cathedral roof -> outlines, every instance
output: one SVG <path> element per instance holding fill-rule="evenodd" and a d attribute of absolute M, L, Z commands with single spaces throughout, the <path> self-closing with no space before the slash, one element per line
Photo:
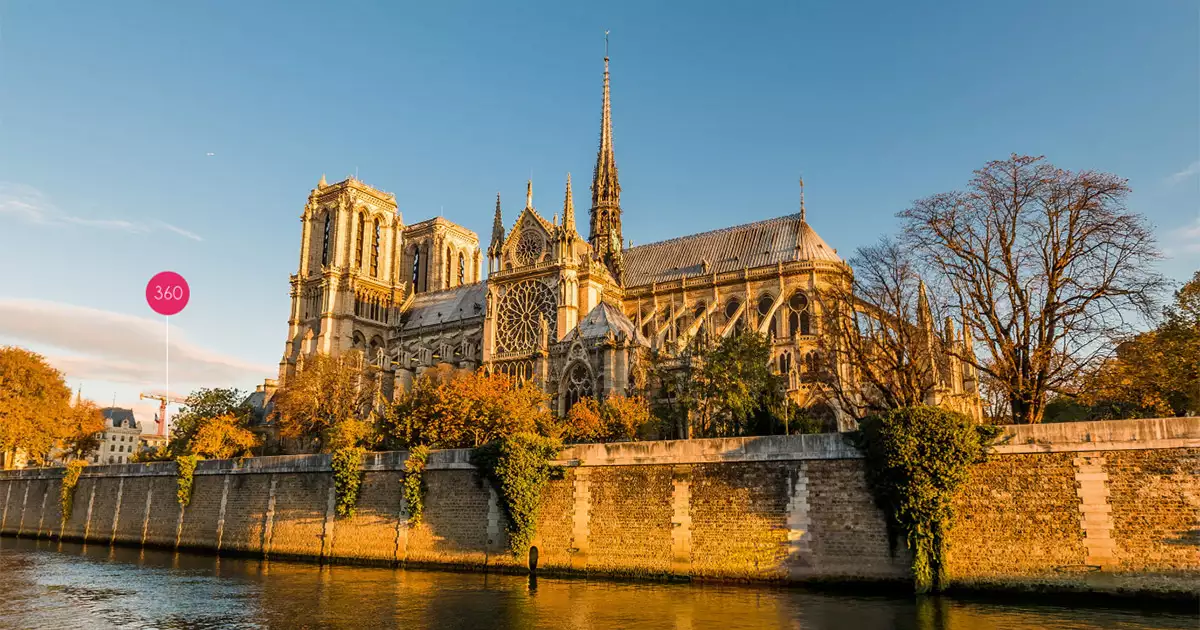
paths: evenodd
<path fill-rule="evenodd" d="M 486 284 L 482 282 L 444 290 L 417 294 L 402 315 L 400 330 L 410 330 L 482 316 L 486 294 Z"/>
<path fill-rule="evenodd" d="M 646 346 L 650 345 L 634 323 L 618 308 L 602 301 L 588 313 L 577 325 L 567 338 L 571 340 L 578 338 L 587 339 L 603 338 L 611 331 L 616 338 L 623 336 Z"/>
<path fill-rule="evenodd" d="M 841 263 L 840 257 L 808 224 L 801 213 L 765 220 L 634 247 L 624 250 L 625 286 L 638 286 L 696 276 L 774 265 L 781 262 L 810 261 Z"/>

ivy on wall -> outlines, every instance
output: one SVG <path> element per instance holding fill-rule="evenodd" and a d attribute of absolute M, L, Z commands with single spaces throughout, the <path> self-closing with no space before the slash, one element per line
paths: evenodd
<path fill-rule="evenodd" d="M 519 433 L 499 439 L 476 449 L 472 454 L 471 461 L 497 489 L 501 506 L 506 516 L 510 547 L 513 554 L 519 556 L 528 550 L 535 534 L 542 492 L 546 485 L 559 468 L 551 464 L 561 448 L 559 440 L 526 433 Z"/>
<path fill-rule="evenodd" d="M 60 504 L 63 523 L 68 521 L 71 517 L 75 492 L 82 470 L 88 463 L 84 460 L 75 459 L 67 462 L 60 489 Z"/>
<path fill-rule="evenodd" d="M 334 477 L 336 504 L 336 515 L 343 517 L 350 517 L 354 515 L 364 474 L 362 466 L 362 459 L 365 453 L 365 449 L 361 447 L 345 447 L 335 450 L 332 454 L 331 461 Z"/>
<path fill-rule="evenodd" d="M 996 427 L 976 425 L 969 417 L 927 405 L 893 410 L 865 418 L 851 440 L 865 455 L 868 481 L 877 503 L 887 516 L 889 536 L 893 541 L 901 534 L 912 554 L 912 572 L 916 593 L 938 592 L 945 588 L 944 561 L 945 538 L 953 522 L 952 502 L 956 492 L 969 477 L 971 465 L 983 459 L 986 446 L 997 433 Z"/>
<path fill-rule="evenodd" d="M 180 505 L 185 506 L 189 505 L 192 495 L 195 469 L 198 463 L 202 458 L 196 455 L 184 455 L 176 458 L 177 472 L 177 498 Z"/>
<path fill-rule="evenodd" d="M 429 448 L 425 446 L 418 446 L 411 449 L 404 465 L 403 496 L 408 508 L 409 518 L 409 523 L 414 526 L 421 523 L 423 516 L 425 495 L 427 490 L 423 479 L 429 453 Z"/>

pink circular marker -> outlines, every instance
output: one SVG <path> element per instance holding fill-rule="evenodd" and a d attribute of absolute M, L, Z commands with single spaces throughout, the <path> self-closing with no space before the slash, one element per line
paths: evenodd
<path fill-rule="evenodd" d="M 148 304 L 156 313 L 167 316 L 174 315 L 182 311 L 187 304 L 190 296 L 190 290 L 186 281 L 180 274 L 170 271 L 165 271 L 157 274 L 148 282 L 146 289 L 146 299 Z"/>

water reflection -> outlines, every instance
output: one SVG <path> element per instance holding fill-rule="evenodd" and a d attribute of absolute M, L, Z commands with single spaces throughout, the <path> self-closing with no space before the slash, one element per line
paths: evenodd
<path fill-rule="evenodd" d="M 1197 620 L 1181 615 L 990 604 L 931 598 L 916 602 L 907 598 L 830 595 L 776 588 L 593 582 L 542 577 L 415 571 L 348 566 L 319 566 L 287 562 L 213 557 L 163 551 L 0 538 L 0 628 L 341 628 L 401 627 L 406 628 L 622 628 L 639 629 L 762 628 L 883 630 L 893 628 L 923 630 L 1070 628 L 1194 628 Z"/>

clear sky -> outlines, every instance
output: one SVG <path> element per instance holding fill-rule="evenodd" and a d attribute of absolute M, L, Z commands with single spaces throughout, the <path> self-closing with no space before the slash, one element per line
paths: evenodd
<path fill-rule="evenodd" d="M 624 235 L 638 244 L 797 211 L 797 176 L 804 174 L 810 223 L 843 255 L 895 228 L 894 215 L 916 198 L 964 186 L 975 168 L 1013 153 L 1042 154 L 1059 167 L 1115 172 L 1132 182 L 1130 205 L 1154 223 L 1168 257 L 1161 271 L 1181 280 L 1200 266 L 1200 5 L 1192 0 L 902 3 L 550 2 L 52 2 L 0 0 L 0 343 L 24 344 L 47 355 L 92 399 L 132 406 L 140 390 L 164 388 L 165 323 L 143 301 L 144 284 L 157 271 L 172 269 L 188 278 L 193 294 L 187 310 L 171 319 L 172 391 L 203 385 L 250 387 L 275 373 L 286 335 L 288 276 L 298 265 L 299 213 L 322 172 L 333 182 L 350 174 L 396 195 L 406 223 L 442 214 L 488 238 L 495 193 L 502 193 L 507 219 L 515 219 L 532 172 L 536 205 L 547 217 L 560 209 L 566 172 L 574 172 L 577 198 L 585 196 L 598 139 L 604 30 L 611 30 L 614 137 L 623 190 Z"/>

